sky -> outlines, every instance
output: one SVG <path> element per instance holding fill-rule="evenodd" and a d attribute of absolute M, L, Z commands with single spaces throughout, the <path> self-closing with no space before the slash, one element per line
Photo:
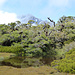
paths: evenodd
<path fill-rule="evenodd" d="M 58 21 L 60 17 L 65 16 L 75 16 L 75 0 L 0 0 L 0 24 L 5 24 L 3 23 L 7 24 L 11 22 L 12 22 L 16 21 L 20 19 L 19 17 L 21 17 L 21 16 L 30 14 L 38 18 L 43 20 L 47 20 L 47 17 L 49 17 L 56 22 Z"/>

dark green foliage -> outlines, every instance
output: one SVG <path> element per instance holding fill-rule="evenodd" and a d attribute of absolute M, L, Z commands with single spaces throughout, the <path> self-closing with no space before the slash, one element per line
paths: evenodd
<path fill-rule="evenodd" d="M 0 27 L 0 32 L 3 36 L 3 34 L 7 34 L 9 29 L 9 26 L 5 25 L 6 24 L 1 24 Z"/>
<path fill-rule="evenodd" d="M 75 17 L 71 16 L 65 17 L 67 16 L 63 16 L 59 19 L 58 23 L 63 23 L 70 22 L 68 21 L 74 22 Z"/>
<path fill-rule="evenodd" d="M 17 23 L 13 22 L 8 24 L 12 30 L 13 32 L 15 29 L 16 24 Z"/>
<path fill-rule="evenodd" d="M 71 39 L 69 40 L 64 42 L 65 44 L 69 44 L 70 43 L 73 41 L 75 41 Z"/>

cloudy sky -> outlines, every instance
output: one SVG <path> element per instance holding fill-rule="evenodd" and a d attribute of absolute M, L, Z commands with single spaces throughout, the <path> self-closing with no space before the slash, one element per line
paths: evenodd
<path fill-rule="evenodd" d="M 8 24 L 6 23 L 17 21 L 15 20 L 19 20 L 19 16 L 30 14 L 35 16 L 35 17 L 39 18 L 43 20 L 47 20 L 47 17 L 49 17 L 55 21 L 59 21 L 57 20 L 64 15 L 67 16 L 75 16 L 75 0 L 0 0 L 0 24 L 4 23 Z"/>

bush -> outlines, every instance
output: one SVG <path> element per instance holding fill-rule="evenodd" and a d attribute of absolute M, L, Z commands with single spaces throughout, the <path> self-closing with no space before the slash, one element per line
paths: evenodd
<path fill-rule="evenodd" d="M 64 44 L 68 44 L 72 42 L 73 41 L 75 41 L 71 39 L 69 40 L 64 42 Z"/>
<path fill-rule="evenodd" d="M 68 52 L 65 54 L 65 58 L 64 58 L 60 60 L 56 60 L 51 63 L 51 65 L 57 69 L 61 72 L 65 72 L 75 74 L 75 48 L 73 49 L 72 49 Z"/>

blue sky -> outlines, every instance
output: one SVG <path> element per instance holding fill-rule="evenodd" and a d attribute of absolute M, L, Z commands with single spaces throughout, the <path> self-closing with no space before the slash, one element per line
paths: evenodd
<path fill-rule="evenodd" d="M 13 22 L 17 20 L 19 20 L 19 18 L 16 18 L 20 16 L 29 14 L 34 15 L 34 16 L 43 20 L 47 20 L 47 17 L 49 17 L 55 21 L 55 22 L 59 21 L 57 20 L 64 15 L 67 16 L 75 16 L 75 0 L 0 0 L 0 23 L 4 23 Z"/>

